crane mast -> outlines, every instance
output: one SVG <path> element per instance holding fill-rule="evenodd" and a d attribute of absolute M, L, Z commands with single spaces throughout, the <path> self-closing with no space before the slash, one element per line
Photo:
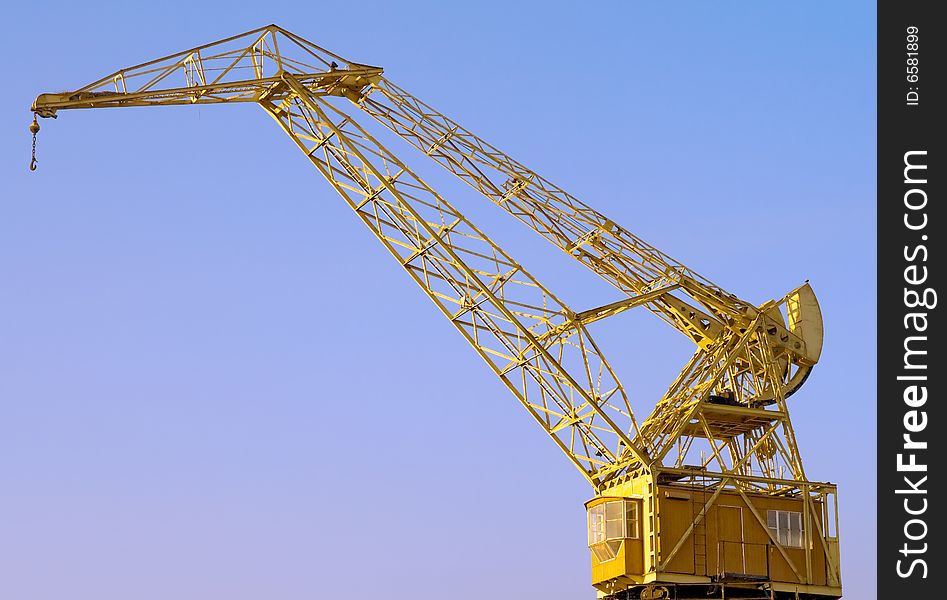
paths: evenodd
<path fill-rule="evenodd" d="M 744 301 L 675 260 L 388 80 L 380 67 L 351 62 L 275 25 L 268 26 L 118 71 L 74 91 L 39 95 L 32 107 L 35 116 L 50 118 L 67 109 L 256 102 L 270 115 L 590 483 L 596 496 L 588 504 L 594 586 L 613 598 L 689 597 L 688 593 L 734 597 L 772 597 L 801 592 L 824 598 L 841 596 L 835 486 L 807 480 L 785 400 L 802 386 L 822 352 L 822 321 L 818 303 L 808 283 L 760 306 Z M 578 312 L 565 304 L 356 120 L 359 115 L 393 133 L 617 289 L 621 297 Z M 642 306 L 694 342 L 694 353 L 642 423 L 635 418 L 627 393 L 586 326 Z M 740 510 L 741 540 L 730 538 L 725 508 Z M 747 541 L 743 520 L 757 521 L 755 541 Z M 646 340 L 632 341 L 641 350 Z"/>

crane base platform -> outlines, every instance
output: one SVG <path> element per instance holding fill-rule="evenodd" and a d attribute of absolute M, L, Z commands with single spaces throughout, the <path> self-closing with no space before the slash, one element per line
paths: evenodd
<path fill-rule="evenodd" d="M 600 595 L 600 600 L 715 600 L 759 599 L 780 600 L 825 600 L 836 597 L 807 593 L 791 590 L 777 591 L 770 582 L 720 582 L 711 584 L 651 584 L 638 586 L 612 594 Z"/>

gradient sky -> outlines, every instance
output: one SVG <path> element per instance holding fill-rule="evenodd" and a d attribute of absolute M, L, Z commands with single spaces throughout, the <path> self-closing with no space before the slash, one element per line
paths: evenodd
<path fill-rule="evenodd" d="M 845 597 L 872 599 L 875 568 L 875 9 L 866 2 L 653 2 L 574 4 L 510 2 L 204 3 L 55 2 L 6 4 L 7 92 L 2 95 L 0 236 L 0 597 L 21 600 L 113 600 L 327 598 L 379 593 L 388 598 L 593 598 L 582 502 L 592 495 L 586 483 L 270 119 L 256 106 L 75 111 L 41 123 L 38 172 L 29 174 L 29 104 L 38 92 L 74 89 L 118 68 L 274 22 L 354 61 L 384 66 L 390 78 L 649 241 L 741 297 L 761 303 L 810 279 L 822 303 L 827 335 L 822 361 L 790 406 L 810 478 L 839 483 Z M 481 226 L 575 309 L 617 300 L 617 295 L 519 224 L 433 168 L 420 169 Z M 652 316 L 624 313 L 593 330 L 635 400 L 649 409 L 690 352 L 681 337 Z"/>

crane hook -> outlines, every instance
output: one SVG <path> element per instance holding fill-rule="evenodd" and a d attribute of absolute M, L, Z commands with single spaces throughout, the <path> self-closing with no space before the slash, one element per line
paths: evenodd
<path fill-rule="evenodd" d="M 40 130 L 40 126 L 38 122 L 36 113 L 34 113 L 33 120 L 29 126 L 29 130 L 32 134 L 32 158 L 29 167 L 30 171 L 35 171 L 37 167 L 36 150 L 36 144 L 37 134 Z"/>

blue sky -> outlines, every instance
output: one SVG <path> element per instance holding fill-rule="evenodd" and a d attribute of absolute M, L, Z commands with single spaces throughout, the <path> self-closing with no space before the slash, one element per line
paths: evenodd
<path fill-rule="evenodd" d="M 29 104 L 38 92 L 76 88 L 118 68 L 273 22 L 355 61 L 383 66 L 391 79 L 699 272 L 746 299 L 762 303 L 809 279 L 821 300 L 827 335 L 822 361 L 790 406 L 809 477 L 839 483 L 846 597 L 874 598 L 875 374 L 875 125 L 874 6 L 861 2 L 601 3 L 593 9 L 576 4 L 379 2 L 241 6 L 230 3 L 51 3 L 4 7 L 10 63 L 2 114 L 0 226 L 0 407 L 0 596 L 25 599 L 318 598 L 381 590 L 392 598 L 483 597 L 591 598 L 583 503 L 592 494 L 579 475 L 264 113 L 253 106 L 67 112 L 41 123 L 38 172 L 29 174 Z M 630 392 L 648 403 L 665 389 L 689 351 L 679 336 L 652 317 L 624 313 L 593 330 Z M 569 304 L 581 310 L 618 297 L 503 213 L 458 186 L 454 202 Z M 447 180 L 427 167 L 435 184 Z"/>

